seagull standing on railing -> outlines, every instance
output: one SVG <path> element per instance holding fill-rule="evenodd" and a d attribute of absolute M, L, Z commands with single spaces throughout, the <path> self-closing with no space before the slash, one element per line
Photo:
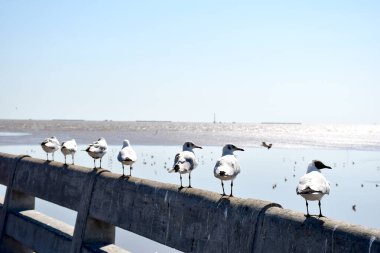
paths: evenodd
<path fill-rule="evenodd" d="M 89 144 L 87 148 L 85 150 L 94 160 L 94 168 L 96 168 L 95 161 L 96 159 L 100 159 L 100 167 L 98 168 L 101 168 L 101 164 L 102 158 L 107 152 L 108 147 L 106 141 L 102 136 L 101 138 L 91 144 Z"/>
<path fill-rule="evenodd" d="M 124 165 L 128 165 L 130 169 L 129 177 L 130 175 L 131 177 L 131 172 L 133 163 L 135 163 L 137 159 L 137 156 L 135 152 L 127 139 L 123 141 L 123 146 L 118 155 L 118 161 L 122 163 L 123 173 L 123 177 L 125 176 L 124 171 Z"/>
<path fill-rule="evenodd" d="M 47 138 L 40 144 L 42 148 L 46 153 L 47 157 L 47 160 L 49 160 L 48 157 L 48 153 L 52 153 L 52 159 L 54 162 L 54 152 L 58 150 L 60 146 L 60 144 L 56 137 L 55 136 L 51 136 L 53 137 Z"/>
<path fill-rule="evenodd" d="M 230 180 L 231 180 L 231 190 L 230 197 L 233 197 L 233 181 L 240 172 L 240 166 L 236 157 L 234 154 L 234 151 L 244 151 L 244 149 L 236 147 L 235 145 L 231 144 L 226 144 L 223 148 L 222 157 L 217 161 L 215 166 L 214 169 L 214 175 L 215 177 L 220 179 L 223 191 L 223 196 L 225 196 L 224 184 L 223 181 Z"/>
<path fill-rule="evenodd" d="M 300 178 L 299 183 L 296 190 L 297 194 L 302 196 L 306 200 L 307 214 L 306 216 L 309 217 L 308 205 L 308 201 L 318 201 L 319 209 L 319 217 L 323 217 L 321 210 L 321 204 L 320 200 L 325 194 L 329 194 L 330 190 L 330 185 L 326 178 L 323 175 L 320 170 L 323 169 L 333 169 L 329 166 L 325 166 L 322 162 L 317 160 L 313 160 L 308 166 L 306 174 Z"/>
<path fill-rule="evenodd" d="M 174 172 L 178 172 L 180 176 L 180 181 L 181 185 L 179 189 L 183 189 L 182 180 L 182 174 L 184 174 L 188 173 L 189 175 L 189 184 L 188 188 L 192 188 L 191 185 L 191 172 L 197 167 L 198 163 L 195 156 L 193 149 L 196 148 L 202 149 L 202 147 L 196 145 L 192 142 L 185 142 L 183 145 L 182 152 L 177 153 L 174 160 L 173 168 L 169 169 L 168 170 L 169 173 Z"/>
<path fill-rule="evenodd" d="M 61 151 L 63 154 L 65 158 L 65 165 L 66 163 L 66 157 L 67 155 L 71 155 L 72 157 L 72 164 L 74 164 L 74 154 L 76 153 L 77 149 L 77 144 L 75 140 L 76 139 L 71 139 L 71 140 L 63 142 L 61 145 Z"/>

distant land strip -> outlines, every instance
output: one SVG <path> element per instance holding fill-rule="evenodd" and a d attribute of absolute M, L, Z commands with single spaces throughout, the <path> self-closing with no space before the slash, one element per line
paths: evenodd
<path fill-rule="evenodd" d="M 296 125 L 300 125 L 303 123 L 297 122 L 263 122 L 260 124 L 283 124 Z"/>

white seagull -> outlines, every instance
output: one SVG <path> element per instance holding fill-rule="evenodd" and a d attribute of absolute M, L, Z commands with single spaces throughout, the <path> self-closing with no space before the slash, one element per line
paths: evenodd
<path fill-rule="evenodd" d="M 197 167 L 198 163 L 195 156 L 193 149 L 196 148 L 202 149 L 202 147 L 198 146 L 191 142 L 185 142 L 183 145 L 182 152 L 177 153 L 174 160 L 173 168 L 169 169 L 168 170 L 169 173 L 175 172 L 179 172 L 181 185 L 179 189 L 183 189 L 182 182 L 182 174 L 184 174 L 188 173 L 189 175 L 189 184 L 188 188 L 192 188 L 191 185 L 191 172 Z"/>
<path fill-rule="evenodd" d="M 66 163 L 66 157 L 67 155 L 71 155 L 72 157 L 72 164 L 74 164 L 74 154 L 76 153 L 77 149 L 77 144 L 75 140 L 76 139 L 71 139 L 71 140 L 63 142 L 61 145 L 61 151 L 63 154 L 65 158 L 65 165 Z"/>
<path fill-rule="evenodd" d="M 130 171 L 129 176 L 131 176 L 131 172 L 133 163 L 135 163 L 137 159 L 137 156 L 135 152 L 127 139 L 123 141 L 123 146 L 118 155 L 118 161 L 122 163 L 123 173 L 123 177 L 124 175 L 124 165 L 129 165 Z"/>
<path fill-rule="evenodd" d="M 234 151 L 244 151 L 244 149 L 236 147 L 235 145 L 231 144 L 226 144 L 223 148 L 223 150 L 221 158 L 217 161 L 215 166 L 214 169 L 214 175 L 215 177 L 220 179 L 223 191 L 223 196 L 225 196 L 224 185 L 223 181 L 230 180 L 231 180 L 231 191 L 230 196 L 233 197 L 233 190 L 232 192 L 233 185 L 233 181 L 240 172 L 240 167 L 238 163 L 238 161 L 235 155 L 234 156 Z"/>
<path fill-rule="evenodd" d="M 308 205 L 308 201 L 318 201 L 319 208 L 320 214 L 319 212 L 319 217 L 323 217 L 321 210 L 321 204 L 320 200 L 325 194 L 329 194 L 330 190 L 330 185 L 326 178 L 322 174 L 320 170 L 323 169 L 333 169 L 329 166 L 325 166 L 322 162 L 317 160 L 313 160 L 308 166 L 306 174 L 300 178 L 299 183 L 296 190 L 297 194 L 302 196 L 306 200 L 307 214 L 306 216 L 309 217 Z"/>
<path fill-rule="evenodd" d="M 101 168 L 101 162 L 102 158 L 107 152 L 108 147 L 106 141 L 102 136 L 101 138 L 91 144 L 89 144 L 87 148 L 85 150 L 94 160 L 94 168 L 96 168 L 95 161 L 96 159 L 100 159 L 100 167 L 98 168 Z"/>
<path fill-rule="evenodd" d="M 47 160 L 49 160 L 48 157 L 48 153 L 52 153 L 52 159 L 54 162 L 54 152 L 58 150 L 60 146 L 60 144 L 56 137 L 55 136 L 51 136 L 53 137 L 47 138 L 40 144 L 42 148 L 46 153 L 47 157 Z"/>

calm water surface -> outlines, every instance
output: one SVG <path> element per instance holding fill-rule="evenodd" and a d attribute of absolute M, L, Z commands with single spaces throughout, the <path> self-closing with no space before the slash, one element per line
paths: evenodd
<path fill-rule="evenodd" d="M 331 193 L 322 199 L 322 210 L 325 216 L 331 218 L 371 227 L 380 228 L 380 219 L 378 215 L 380 208 L 379 196 L 380 192 L 380 159 L 379 152 L 374 151 L 299 149 L 274 148 L 270 150 L 262 148 L 246 148 L 246 152 L 236 152 L 241 165 L 241 173 L 234 182 L 234 195 L 243 198 L 256 198 L 280 203 L 285 208 L 305 212 L 305 201 L 294 193 L 299 177 L 305 173 L 307 165 L 312 159 L 319 159 L 334 168 L 331 170 L 324 170 L 323 173 L 331 183 Z M 174 156 L 181 147 L 167 146 L 148 146 L 134 145 L 139 158 L 132 172 L 134 176 L 168 183 L 179 184 L 179 178 L 178 174 L 167 173 L 167 167 L 172 165 Z M 213 177 L 213 168 L 221 153 L 221 147 L 205 146 L 204 149 L 195 151 L 199 161 L 199 165 L 192 175 L 192 186 L 221 193 L 220 181 Z M 177 252 L 163 246 L 118 228 L 117 233 L 116 244 L 120 246 L 135 252 Z M 64 221 L 72 225 L 75 223 L 76 213 L 72 211 L 41 200 L 37 200 L 36 209 L 48 215 Z M 0 151 L 15 154 L 27 154 L 37 158 L 45 159 L 46 155 L 38 145 L 30 146 L 0 146 Z M 116 158 L 121 146 L 110 146 L 109 151 L 103 158 L 103 167 L 117 173 L 122 173 L 121 165 Z M 93 161 L 84 151 L 78 151 L 76 157 L 76 164 L 89 167 L 93 167 Z M 318 207 L 317 202 L 311 202 L 309 206 L 310 213 L 318 214 Z M 55 159 L 63 162 L 63 155 L 57 151 Z M 226 192 L 229 192 L 229 185 L 225 184 Z M 184 176 L 184 186 L 188 181 Z M 356 212 L 351 208 L 356 204 Z M 5 187 L 1 187 L 3 196 Z M 82 149 L 81 144 L 78 149 Z"/>
<path fill-rule="evenodd" d="M 75 137 L 79 143 L 88 143 L 100 136 L 104 136 L 110 144 L 119 144 L 109 146 L 109 151 L 103 158 L 102 167 L 117 173 L 122 173 L 121 165 L 116 158 L 124 138 L 128 136 L 138 155 L 138 160 L 134 167 L 133 176 L 168 183 L 179 184 L 179 174 L 168 174 L 166 169 L 172 165 L 175 154 L 180 151 L 183 140 L 193 140 L 196 144 L 203 145 L 204 149 L 195 151 L 200 163 L 192 175 L 192 186 L 221 193 L 220 181 L 213 177 L 213 169 L 216 161 L 221 155 L 222 144 L 229 142 L 244 148 L 246 152 L 236 152 L 241 166 L 241 172 L 234 182 L 234 193 L 235 197 L 261 199 L 281 204 L 284 208 L 306 213 L 305 201 L 294 193 L 299 179 L 305 172 L 308 164 L 312 159 L 319 159 L 334 169 L 322 171 L 331 184 L 331 193 L 322 199 L 322 210 L 324 215 L 330 218 L 380 229 L 380 219 L 378 213 L 380 209 L 380 126 L 374 125 L 287 125 L 235 124 L 185 123 L 108 122 L 80 122 L 74 123 L 59 121 L 31 121 L 1 121 L 0 130 L 0 152 L 15 154 L 27 154 L 37 158 L 45 159 L 46 155 L 38 144 L 46 136 L 57 135 L 59 140 L 65 140 Z M 116 244 L 133 252 L 177 252 L 177 251 L 124 230 L 116 229 Z M 67 209 L 42 200 L 37 199 L 36 204 L 37 210 L 72 225 L 75 224 L 76 212 Z M 92 168 L 93 160 L 83 150 L 76 153 L 76 164 Z M 259 146 L 262 140 L 276 143 L 270 151 Z M 311 214 L 318 214 L 318 204 L 310 201 L 309 208 Z M 64 161 L 63 155 L 58 151 L 55 156 L 55 161 Z M 0 195 L 4 195 L 5 187 L 0 185 Z M 86 145 L 79 144 L 78 150 L 84 149 Z M 183 181 L 186 186 L 189 180 L 185 176 Z M 229 184 L 225 184 L 226 192 L 230 190 Z"/>

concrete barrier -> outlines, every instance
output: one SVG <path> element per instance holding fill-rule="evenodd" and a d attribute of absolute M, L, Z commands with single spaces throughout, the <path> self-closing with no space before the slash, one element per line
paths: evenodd
<path fill-rule="evenodd" d="M 105 170 L 97 170 L 27 157 L 21 157 L 0 153 L 0 183 L 7 186 L 7 192 L 1 207 L 0 220 L 1 252 L 128 252 L 114 245 L 116 226 L 185 252 L 380 252 L 380 230 L 372 229 L 324 218 L 305 218 L 303 214 L 282 208 L 278 204 L 260 200 L 233 198 L 223 198 L 217 193 L 196 189 L 188 189 L 178 190 L 178 185 L 167 184 L 133 177 L 125 178 Z M 34 201 L 35 197 L 63 206 L 78 212 L 75 228 L 34 210 Z"/>

